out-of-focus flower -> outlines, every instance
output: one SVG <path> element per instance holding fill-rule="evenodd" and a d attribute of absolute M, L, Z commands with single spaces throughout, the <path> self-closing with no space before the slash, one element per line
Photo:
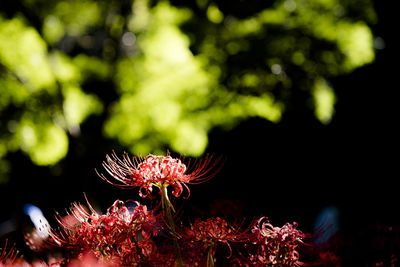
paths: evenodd
<path fill-rule="evenodd" d="M 83 253 L 81 254 L 76 258 L 71 261 L 67 266 L 70 267 L 115 267 L 122 266 L 122 264 L 119 259 L 120 258 L 113 257 L 115 258 L 107 258 L 107 259 L 103 257 L 101 258 L 96 257 L 92 252 L 86 252 L 88 253 Z"/>
<path fill-rule="evenodd" d="M 193 242 L 200 242 L 206 246 L 213 245 L 219 242 L 226 244 L 229 246 L 229 242 L 241 242 L 249 237 L 243 232 L 241 230 L 230 225 L 222 218 L 217 217 L 215 218 L 210 218 L 204 221 L 196 219 L 194 223 L 189 226 L 191 227 L 186 227 L 182 235 L 184 239 L 189 240 Z"/>
<path fill-rule="evenodd" d="M 302 264 L 299 260 L 299 254 L 297 249 L 300 244 L 305 244 L 304 239 L 308 237 L 308 235 L 297 229 L 297 223 L 292 223 L 294 224 L 287 223 L 282 227 L 275 227 L 269 223 L 268 218 L 262 217 L 257 221 L 252 230 L 253 235 L 253 243 L 255 246 L 255 252 L 250 254 L 250 260 L 252 264 L 259 266 L 259 265 L 266 266 L 299 266 Z"/>
<path fill-rule="evenodd" d="M 340 257 L 333 252 L 331 251 L 322 251 L 320 252 L 319 253 L 319 258 L 318 263 L 320 263 L 320 266 L 335 267 L 340 267 L 341 265 L 341 261 Z"/>
<path fill-rule="evenodd" d="M 39 252 L 47 248 L 46 243 L 46 239 L 42 238 L 44 237 L 38 233 L 41 232 L 36 228 L 32 230 L 32 232 L 24 234 L 25 243 L 34 251 Z"/>
<path fill-rule="evenodd" d="M 124 202 L 117 200 L 108 210 L 105 215 L 99 215 L 89 204 L 89 212 L 84 206 L 75 203 L 71 209 L 71 213 L 65 218 L 61 217 L 58 219 L 62 229 L 58 231 L 52 231 L 50 242 L 65 249 L 69 255 L 66 257 L 74 258 L 83 253 L 92 252 L 97 258 L 105 257 L 109 260 L 116 258 L 120 259 L 123 264 L 128 265 L 143 262 L 152 257 L 156 250 L 156 245 L 150 238 L 156 235 L 159 229 L 156 218 L 152 211 L 147 210 L 147 207 L 136 202 L 134 207 L 126 207 Z"/>
<path fill-rule="evenodd" d="M 210 218 L 204 221 L 196 219 L 194 223 L 184 229 L 181 235 L 187 257 L 189 256 L 190 260 L 204 265 L 205 255 L 209 254 L 213 259 L 218 244 L 224 244 L 229 248 L 230 254 L 227 256 L 230 257 L 232 253 L 230 242 L 242 242 L 248 240 L 249 235 L 238 227 L 230 225 L 223 219 L 218 217 L 214 218 Z"/>
<path fill-rule="evenodd" d="M 0 263 L 0 267 L 48 267 L 49 265 L 43 262 L 35 261 L 37 262 L 30 263 L 24 260 L 20 259 L 17 260 L 11 263 L 3 263 L 5 264 Z M 50 265 L 53 267 L 58 267 L 61 265 Z"/>
<path fill-rule="evenodd" d="M 115 186 L 126 188 L 139 188 L 139 193 L 141 197 L 150 197 L 154 186 L 160 188 L 167 186 L 173 186 L 173 195 L 177 197 L 181 195 L 183 191 L 183 186 L 187 187 L 190 196 L 190 191 L 186 184 L 194 184 L 203 182 L 211 178 L 215 173 L 215 168 L 219 160 L 212 162 L 212 156 L 208 156 L 195 162 L 192 168 L 185 165 L 180 159 L 172 158 L 170 155 L 164 156 L 149 155 L 144 158 L 138 157 L 130 158 L 126 152 L 121 159 L 114 153 L 111 156 L 107 155 L 106 160 L 103 164 L 104 169 L 118 182 L 112 182 L 102 174 L 98 174 L 101 178 Z"/>

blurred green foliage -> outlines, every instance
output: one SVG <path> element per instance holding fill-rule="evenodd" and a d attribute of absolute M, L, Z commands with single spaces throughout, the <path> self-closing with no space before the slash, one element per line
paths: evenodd
<path fill-rule="evenodd" d="M 79 136 L 81 124 L 91 115 L 105 114 L 104 135 L 115 139 L 135 153 L 164 152 L 166 147 L 186 155 L 199 156 L 207 148 L 208 132 L 215 127 L 229 128 L 249 117 L 257 116 L 278 123 L 285 110 L 291 107 L 296 90 L 310 95 L 303 105 L 311 105 L 316 117 L 323 123 L 329 123 L 334 113 L 335 93 L 328 81 L 332 77 L 348 73 L 374 60 L 373 37 L 369 26 L 377 20 L 370 0 L 323 0 L 229 1 L 207 0 L 185 1 L 161 1 L 139 0 L 130 1 L 58 0 L 18 0 L 0 12 L 0 177 L 5 177 L 10 168 L 6 159 L 7 153 L 20 150 L 27 154 L 36 165 L 53 165 L 67 155 L 70 136 Z M 105 91 L 115 91 L 116 99 L 107 99 Z M 88 90 L 84 85 L 94 81 L 100 86 Z"/>

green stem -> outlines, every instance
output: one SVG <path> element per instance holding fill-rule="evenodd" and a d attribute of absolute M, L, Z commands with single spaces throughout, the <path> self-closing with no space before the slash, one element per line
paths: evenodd
<path fill-rule="evenodd" d="M 169 226 L 172 232 L 173 236 L 174 244 L 177 254 L 178 262 L 178 266 L 183 267 L 183 262 L 182 257 L 177 239 L 177 237 L 175 225 L 171 211 L 171 210 L 175 212 L 175 211 L 168 197 L 168 195 L 167 186 L 163 184 L 160 189 L 161 189 L 162 197 L 162 208 L 164 213 L 167 217 Z"/>
<path fill-rule="evenodd" d="M 207 260 L 207 267 L 214 267 L 214 261 L 212 255 L 212 245 L 209 245 L 208 249 Z"/>

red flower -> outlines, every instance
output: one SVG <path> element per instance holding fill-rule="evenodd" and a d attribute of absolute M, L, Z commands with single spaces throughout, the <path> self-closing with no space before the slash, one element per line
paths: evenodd
<path fill-rule="evenodd" d="M 228 224 L 225 220 L 218 217 L 214 218 L 210 218 L 205 221 L 198 219 L 196 219 L 194 223 L 184 229 L 181 235 L 183 243 L 185 242 L 183 247 L 186 249 L 186 256 L 189 256 L 190 261 L 204 264 L 205 257 L 206 253 L 211 253 L 211 256 L 214 257 L 216 246 L 221 243 L 228 246 L 230 253 L 228 257 L 230 257 L 232 253 L 230 242 L 242 242 L 248 240 L 248 233 L 242 231 L 238 228 Z"/>
<path fill-rule="evenodd" d="M 140 204 L 135 201 L 136 207 L 126 207 L 124 202 L 117 200 L 108 210 L 106 215 L 101 215 L 96 212 L 90 206 L 90 212 L 85 209 L 82 205 L 74 204 L 69 215 L 59 219 L 62 230 L 57 232 L 51 231 L 51 242 L 67 250 L 70 258 L 74 258 L 82 253 L 91 252 L 98 257 L 105 256 L 109 259 L 116 257 L 120 259 L 122 263 L 130 265 L 134 263 L 139 263 L 148 259 L 155 250 L 155 243 L 149 239 L 156 235 L 158 230 L 156 219 L 152 212 L 147 210 L 146 206 Z"/>
<path fill-rule="evenodd" d="M 228 244 L 229 241 L 241 241 L 246 238 L 246 235 L 234 227 L 230 225 L 222 218 L 217 217 L 215 218 L 210 218 L 205 221 L 196 218 L 195 222 L 189 227 L 186 227 L 183 234 L 183 238 L 196 242 L 200 242 L 207 246 L 209 245 L 213 245 L 219 242 L 223 243 Z"/>
<path fill-rule="evenodd" d="M 255 246 L 256 244 L 256 252 L 250 256 L 250 260 L 254 265 L 273 266 L 297 266 L 301 264 L 299 261 L 299 255 L 297 248 L 300 244 L 304 244 L 303 240 L 309 236 L 296 229 L 298 223 L 292 223 L 294 224 L 287 223 L 281 228 L 272 226 L 269 222 L 267 218 L 263 217 L 255 224 L 252 230 Z"/>
<path fill-rule="evenodd" d="M 218 163 L 218 160 L 211 164 L 212 156 L 196 161 L 193 169 L 190 173 L 187 166 L 179 159 L 173 158 L 169 155 L 165 156 L 161 156 L 149 155 L 144 158 L 138 157 L 131 158 L 125 153 L 121 160 L 114 152 L 111 156 L 107 155 L 103 166 L 106 170 L 118 183 L 115 183 L 106 178 L 103 174 L 98 174 L 102 179 L 116 186 L 124 188 L 139 188 L 139 193 L 141 197 L 150 196 L 154 186 L 160 188 L 171 185 L 173 188 L 173 195 L 177 197 L 183 192 L 183 186 L 187 187 L 190 196 L 190 191 L 186 184 L 191 184 L 200 183 L 211 178 L 214 173 L 210 173 Z"/>

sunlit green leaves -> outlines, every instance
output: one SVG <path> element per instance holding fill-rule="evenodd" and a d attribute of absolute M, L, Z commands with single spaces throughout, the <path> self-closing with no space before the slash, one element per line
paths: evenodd
<path fill-rule="evenodd" d="M 297 5 L 295 15 L 288 19 L 292 27 L 298 27 L 304 31 L 313 35 L 317 38 L 321 38 L 337 44 L 339 51 L 345 55 L 342 65 L 336 67 L 344 71 L 351 71 L 356 68 L 373 61 L 374 57 L 372 32 L 365 22 L 359 21 L 354 21 L 348 18 L 343 17 L 345 11 L 341 5 L 340 1 L 333 0 L 331 1 L 312 1 L 308 2 L 296 1 Z"/>
<path fill-rule="evenodd" d="M 54 31 L 52 36 L 50 33 L 50 39 L 56 40 L 60 30 L 62 24 L 65 28 L 64 31 L 73 36 L 79 36 L 85 33 L 88 27 L 93 26 L 101 22 L 101 10 L 99 5 L 94 1 L 83 0 L 81 1 L 59 1 L 54 7 L 52 11 L 52 17 L 47 19 L 55 19 L 55 23 L 52 23 L 57 27 L 57 31 L 58 32 Z"/>
<path fill-rule="evenodd" d="M 5 158 L 8 152 L 20 150 L 27 154 L 36 165 L 51 165 L 56 163 L 66 156 L 68 149 L 68 133 L 79 134 L 79 125 L 91 114 L 97 114 L 102 111 L 102 104 L 97 96 L 83 92 L 80 85 L 88 78 L 98 77 L 103 80 L 109 75 L 110 69 L 108 65 L 101 60 L 83 55 L 79 55 L 73 58 L 60 52 L 49 52 L 47 44 L 35 28 L 29 26 L 23 17 L 19 16 L 9 20 L 0 17 L 0 115 L 2 116 L 0 136 L 0 162 L 2 169 L 0 176 L 4 175 L 8 172 L 9 166 Z M 60 31 L 57 38 L 44 35 L 49 43 L 55 43 L 65 32 Z M 44 24 L 49 23 L 54 26 L 54 18 L 52 23 L 45 20 Z"/>
<path fill-rule="evenodd" d="M 83 93 L 79 87 L 71 86 L 72 85 L 63 87 L 62 92 L 64 96 L 63 108 L 65 119 L 69 129 L 76 129 L 89 115 L 93 114 L 97 114 L 101 112 L 103 107 L 101 102 L 96 96 L 88 94 Z"/>
<path fill-rule="evenodd" d="M 110 136 L 118 138 L 124 145 L 131 147 L 134 152 L 147 153 L 154 149 L 168 145 L 175 150 L 185 154 L 194 155 L 202 154 L 208 143 L 207 133 L 212 127 L 224 125 L 233 125 L 237 120 L 252 116 L 260 116 L 273 121 L 278 121 L 281 115 L 281 105 L 274 103 L 273 96 L 268 94 L 258 97 L 237 95 L 226 88 L 218 85 L 218 79 L 221 72 L 207 71 L 209 67 L 201 54 L 195 57 L 189 48 L 189 40 L 178 27 L 183 18 L 187 17 L 187 11 L 174 8 L 163 3 L 155 7 L 151 15 L 151 26 L 139 37 L 141 52 L 138 56 L 120 61 L 117 73 L 117 82 L 123 94 L 119 102 L 114 104 L 110 117 L 105 126 L 106 133 Z M 248 75 L 247 82 L 253 83 L 258 77 Z"/>
<path fill-rule="evenodd" d="M 335 76 L 348 73 L 374 60 L 373 37 L 369 24 L 377 20 L 370 0 L 277 0 L 239 15 L 221 1 L 180 1 L 180 7 L 173 6 L 174 1 L 133 0 L 131 4 L 125 1 L 109 1 L 21 0 L 21 4 L 31 13 L 17 12 L 11 16 L 0 16 L 0 146 L 0 175 L 9 171 L 6 160 L 8 152 L 23 151 L 37 165 L 53 165 L 67 154 L 69 136 L 78 136 L 82 125 L 89 116 L 105 112 L 104 133 L 135 153 L 162 152 L 169 148 L 181 153 L 196 156 L 202 154 L 207 147 L 209 131 L 216 127 L 227 129 L 250 117 L 259 117 L 278 123 L 297 90 L 308 93 L 306 107 L 311 100 L 316 118 L 325 124 L 333 119 L 336 100 L 335 93 L 329 82 Z M 103 97 L 111 95 L 111 99 Z"/>
<path fill-rule="evenodd" d="M 210 4 L 207 10 L 207 18 L 212 22 L 218 24 L 216 23 L 220 23 L 223 21 L 224 17 L 223 13 L 221 12 L 215 4 Z"/>
<path fill-rule="evenodd" d="M 360 22 L 352 25 L 342 25 L 339 29 L 337 38 L 339 46 L 344 54 L 347 56 L 342 67 L 346 70 L 352 70 L 359 67 L 372 62 L 375 56 L 373 48 L 373 36 L 371 31 L 368 26 L 364 23 Z"/>
<path fill-rule="evenodd" d="M 15 18 L 8 21 L 0 18 L 0 62 L 32 91 L 44 89 L 48 91 L 54 90 L 55 80 L 51 70 L 49 62 L 46 55 L 47 51 L 47 46 L 37 31 L 33 28 L 26 25 L 21 18 Z"/>
<path fill-rule="evenodd" d="M 336 97 L 334 92 L 332 88 L 328 85 L 326 81 L 322 79 L 317 79 L 314 85 L 313 92 L 314 101 L 315 105 L 315 115 L 322 123 L 326 124 L 330 122 L 334 113 L 334 105 L 336 101 Z"/>
<path fill-rule="evenodd" d="M 51 54 L 50 55 L 50 61 L 52 65 L 52 70 L 54 74 L 60 82 L 66 83 L 77 82 L 75 83 L 80 83 L 82 79 L 80 69 L 75 66 L 70 58 L 66 55 L 59 52 L 55 52 Z"/>
<path fill-rule="evenodd" d="M 0 112 L 11 104 L 17 106 L 22 105 L 29 96 L 30 94 L 29 90 L 25 86 L 21 84 L 17 77 L 9 73 L 7 74 L 0 75 Z"/>
<path fill-rule="evenodd" d="M 179 29 L 176 23 L 188 14 L 179 14 L 177 10 L 164 3 L 154 8 L 152 26 L 140 38 L 142 51 L 137 57 L 130 59 L 123 59 L 118 63 L 117 82 L 123 94 L 119 102 L 114 105 L 110 118 L 105 127 L 107 134 L 113 137 L 117 137 L 124 145 L 131 147 L 138 152 L 145 153 L 169 143 L 176 147 L 183 137 L 192 141 L 190 145 L 185 141 L 186 146 L 180 145 L 178 149 L 182 152 L 193 154 L 200 154 L 206 147 L 206 132 L 203 127 L 199 126 L 194 127 L 195 121 L 186 119 L 192 113 L 197 101 L 201 96 L 205 101 L 209 94 L 211 78 L 202 68 L 200 59 L 194 57 L 189 49 L 189 40 Z M 186 107 L 184 95 L 190 95 L 191 91 L 198 96 L 194 98 L 194 106 Z M 143 151 L 144 147 L 148 147 L 149 151 Z M 184 133 L 191 133 L 187 137 Z M 137 151 L 139 146 L 141 150 Z"/>
<path fill-rule="evenodd" d="M 107 134 L 118 139 L 135 152 L 147 153 L 154 149 L 168 145 L 179 152 L 194 155 L 202 154 L 207 144 L 207 132 L 215 126 L 228 127 L 247 117 L 258 116 L 278 123 L 285 108 L 285 93 L 303 85 L 297 84 L 299 75 L 315 86 L 307 89 L 314 103 L 316 117 L 323 123 L 328 123 L 334 114 L 335 94 L 322 77 L 331 76 L 350 71 L 373 60 L 372 35 L 365 23 L 342 18 L 343 8 L 337 0 L 307 2 L 290 0 L 275 2 L 272 8 L 261 10 L 250 17 L 241 19 L 223 13 L 215 3 L 211 3 L 203 10 L 210 24 L 203 23 L 204 39 L 196 39 L 191 45 L 188 36 L 194 36 L 195 32 L 182 32 L 179 25 L 197 20 L 187 9 L 177 9 L 163 2 L 153 8 L 145 1 L 136 1 L 133 6 L 133 14 L 139 14 L 130 25 L 132 31 L 136 33 L 139 50 L 132 58 L 119 60 L 116 81 L 121 91 L 121 100 L 114 104 L 105 128 Z M 244 62 L 238 69 L 233 69 L 228 62 L 237 59 Z M 315 42 L 321 42 L 327 48 L 314 51 Z M 265 48 L 255 57 L 254 47 L 261 48 L 263 43 Z M 292 65 L 296 66 L 300 73 L 293 78 Z M 195 54 L 188 48 L 194 46 Z"/>
<path fill-rule="evenodd" d="M 60 40 L 64 35 L 65 33 L 65 28 L 61 21 L 56 16 L 52 15 L 47 15 L 43 22 L 43 36 L 46 41 L 50 44 L 53 44 Z"/>
<path fill-rule="evenodd" d="M 68 138 L 64 130 L 49 122 L 37 122 L 29 120 L 22 120 L 17 133 L 22 150 L 28 154 L 34 163 L 38 165 L 50 165 L 55 163 L 62 159 L 66 154 L 68 150 Z"/>
<path fill-rule="evenodd" d="M 8 161 L 4 160 L 5 155 L 8 153 L 7 146 L 2 138 L 1 140 L 0 138 L 0 185 L 7 182 L 8 180 L 8 174 L 10 170 L 10 165 Z"/>

